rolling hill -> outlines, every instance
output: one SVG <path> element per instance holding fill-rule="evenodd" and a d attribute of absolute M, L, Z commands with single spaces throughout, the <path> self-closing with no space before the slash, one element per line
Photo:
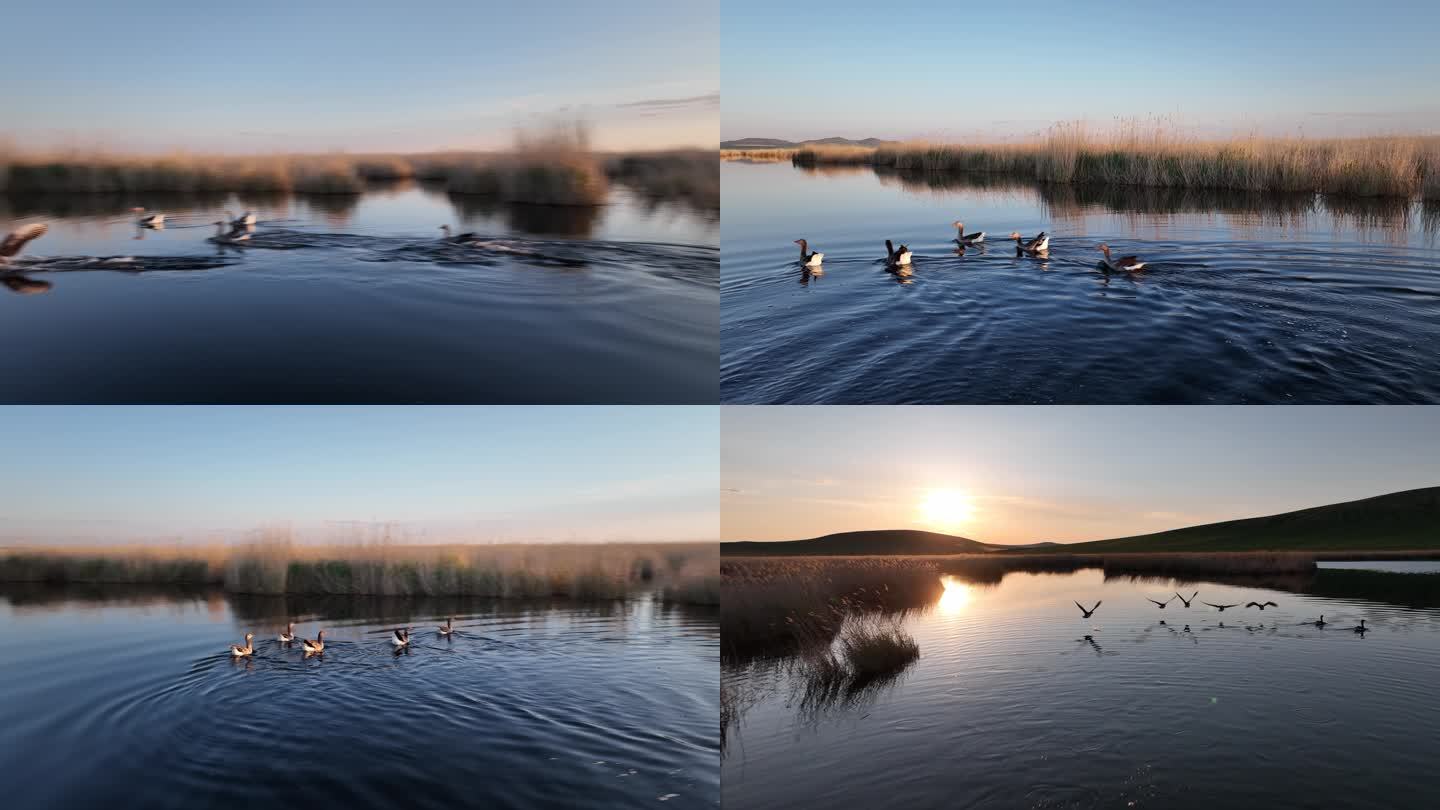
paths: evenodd
<path fill-rule="evenodd" d="M 962 537 L 919 530 L 875 530 L 838 533 L 804 540 L 768 542 L 745 541 L 721 543 L 721 555 L 787 556 L 802 555 L 925 555 L 987 552 L 995 547 Z"/>
<path fill-rule="evenodd" d="M 746 149 L 750 150 L 769 149 L 793 149 L 805 146 L 824 145 L 847 146 L 857 146 L 875 148 L 892 142 L 876 138 L 868 138 L 857 140 L 840 137 L 825 138 L 796 141 L 768 138 L 744 138 L 721 142 L 720 149 Z"/>

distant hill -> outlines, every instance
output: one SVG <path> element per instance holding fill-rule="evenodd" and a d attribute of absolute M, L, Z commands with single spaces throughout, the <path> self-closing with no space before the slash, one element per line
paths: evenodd
<path fill-rule="evenodd" d="M 722 555 L 786 556 L 801 555 L 925 555 L 988 552 L 994 547 L 967 538 L 940 533 L 916 530 L 875 530 L 838 533 L 805 540 L 769 542 L 742 541 L 721 543 Z"/>
<path fill-rule="evenodd" d="M 800 141 L 792 141 L 768 138 L 746 138 L 721 142 L 720 149 L 793 149 L 815 145 L 857 146 L 872 148 L 894 143 L 876 138 L 857 140 L 840 137 L 829 137 Z"/>
<path fill-rule="evenodd" d="M 1292 550 L 1319 551 L 1440 549 L 1440 487 L 1429 487 L 1269 516 L 1214 523 L 1137 536 L 1098 541 L 1065 544 L 1049 549 L 1075 553 Z"/>

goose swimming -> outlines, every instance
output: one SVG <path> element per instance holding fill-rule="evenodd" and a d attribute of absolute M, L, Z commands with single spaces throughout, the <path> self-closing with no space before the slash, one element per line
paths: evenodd
<path fill-rule="evenodd" d="M 410 642 L 408 628 L 394 629 L 391 642 L 396 648 L 407 646 Z"/>
<path fill-rule="evenodd" d="M 1268 601 L 1264 603 L 1252 602 L 1246 603 L 1246 607 L 1257 607 L 1263 611 L 1268 606 L 1278 607 L 1278 604 L 1272 601 Z"/>
<path fill-rule="evenodd" d="M 1204 602 L 1202 603 L 1212 607 L 1217 608 L 1218 611 L 1223 612 L 1225 609 L 1234 607 L 1239 606 L 1238 603 L 1234 604 L 1229 604 L 1223 605 Z"/>
<path fill-rule="evenodd" d="M 954 241 L 963 246 L 969 246 L 978 244 L 984 241 L 986 235 L 984 231 L 980 231 L 969 234 L 963 233 L 964 223 L 958 220 L 952 224 L 957 228 L 957 236 Z"/>
<path fill-rule="evenodd" d="M 1324 615 L 1322 613 L 1321 616 L 1313 623 L 1316 628 L 1322 628 L 1328 624 L 1324 619 Z"/>
<path fill-rule="evenodd" d="M 1086 610 L 1077 600 L 1075 603 L 1082 613 L 1082 618 L 1090 618 L 1102 603 L 1101 601 L 1098 601 L 1093 608 Z"/>
<path fill-rule="evenodd" d="M 41 236 L 48 231 L 48 225 L 41 223 L 32 223 L 21 227 L 6 236 L 3 242 L 0 242 L 0 266 L 8 265 L 10 259 L 19 255 L 25 245 Z"/>
<path fill-rule="evenodd" d="M 439 635 L 448 636 L 453 633 L 453 629 L 452 625 L 453 621 L 453 617 L 447 617 L 447 622 L 438 628 Z"/>
<path fill-rule="evenodd" d="M 1188 600 L 1177 592 L 1175 596 L 1181 600 L 1185 608 L 1191 607 L 1191 603 L 1198 594 L 1198 590 L 1192 594 L 1192 597 Z"/>
<path fill-rule="evenodd" d="M 1173 601 L 1174 597 L 1170 598 L 1172 599 L 1168 599 L 1163 602 L 1157 600 L 1145 598 L 1155 604 L 1158 608 L 1163 609 L 1167 606 L 1170 601 Z"/>
<path fill-rule="evenodd" d="M 820 266 L 823 260 L 824 254 L 819 252 L 810 252 L 808 249 L 808 241 L 802 238 L 794 241 L 799 245 L 802 264 L 806 266 Z"/>
<path fill-rule="evenodd" d="M 235 217 L 231 211 L 225 209 L 225 215 L 230 221 L 231 226 L 236 229 L 245 229 L 253 226 L 257 223 L 257 218 L 251 211 L 247 211 L 239 217 Z"/>
<path fill-rule="evenodd" d="M 288 623 L 285 631 L 278 636 L 278 640 L 283 643 L 290 643 L 296 640 L 296 638 L 293 632 L 293 623 Z"/>
<path fill-rule="evenodd" d="M 913 254 L 907 246 L 901 245 L 898 250 L 893 247 L 891 240 L 888 239 L 885 241 L 887 253 L 887 263 L 896 266 L 905 266 L 910 265 Z"/>
<path fill-rule="evenodd" d="M 1365 626 L 1365 620 L 1361 618 L 1360 623 L 1357 627 L 1352 628 L 1353 632 L 1363 634 L 1369 630 Z"/>
<path fill-rule="evenodd" d="M 253 655 L 253 644 L 252 646 L 253 633 L 247 633 L 245 636 L 245 645 L 242 647 L 238 645 L 230 645 L 230 651 L 233 657 L 243 657 Z"/>
<path fill-rule="evenodd" d="M 1110 269 L 1117 272 L 1136 271 L 1143 269 L 1147 263 L 1140 260 L 1135 256 L 1128 256 L 1112 259 L 1110 246 L 1102 243 L 1096 249 L 1103 252 L 1104 256 L 1103 263 Z"/>
<path fill-rule="evenodd" d="M 1041 232 L 1038 236 L 1028 241 L 1022 241 L 1022 236 L 1017 232 L 1012 232 L 1009 237 L 1016 242 L 1017 253 L 1022 253 L 1030 255 L 1035 255 L 1048 251 L 1049 241 L 1049 237 L 1046 232 Z"/>
<path fill-rule="evenodd" d="M 467 232 L 456 235 L 452 235 L 450 226 L 446 224 L 438 227 L 444 232 L 443 240 L 448 242 L 457 243 L 472 241 L 480 239 L 479 233 L 471 232 Z"/>
<path fill-rule="evenodd" d="M 303 648 L 306 653 L 319 653 L 323 652 L 325 646 L 323 638 L 324 630 L 317 631 L 317 635 L 316 640 L 302 639 L 302 644 Z"/>
<path fill-rule="evenodd" d="M 137 222 L 140 226 L 154 228 L 163 227 L 165 216 L 164 214 L 147 214 L 140 217 Z M 130 209 L 136 213 L 144 213 L 146 210 L 143 206 Z"/>

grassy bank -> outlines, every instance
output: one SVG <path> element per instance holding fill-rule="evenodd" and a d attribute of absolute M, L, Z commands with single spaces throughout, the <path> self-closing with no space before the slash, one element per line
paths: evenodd
<path fill-rule="evenodd" d="M 1004 173 L 1055 183 L 1232 189 L 1259 192 L 1293 192 L 1440 199 L 1440 136 L 1407 136 L 1325 139 L 1248 136 L 1219 140 L 1205 140 L 1188 136 L 1164 122 L 1130 122 L 1109 133 L 1092 132 L 1082 123 L 1061 124 L 1032 139 L 997 144 L 912 142 L 873 149 L 857 147 L 808 147 L 797 150 L 791 159 L 795 165 L 865 165 L 902 171 Z"/>
<path fill-rule="evenodd" d="M 583 600 L 620 599 L 642 591 L 655 591 L 668 600 L 700 604 L 719 604 L 718 556 L 713 544 L 370 545 L 315 546 L 286 543 L 264 543 L 238 546 L 41 549 L 7 549 L 0 557 L 0 580 L 20 582 L 219 586 L 234 593 L 403 596 L 566 597 Z"/>
<path fill-rule="evenodd" d="M 757 162 L 777 162 L 790 161 L 798 150 L 794 149 L 776 148 L 778 149 L 720 149 L 720 160 L 739 160 Z"/>

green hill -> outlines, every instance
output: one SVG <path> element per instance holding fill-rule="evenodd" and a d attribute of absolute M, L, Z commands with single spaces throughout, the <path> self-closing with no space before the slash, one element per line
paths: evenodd
<path fill-rule="evenodd" d="M 914 530 L 876 530 L 838 533 L 804 540 L 768 542 L 746 541 L 721 543 L 721 555 L 783 556 L 804 555 L 926 555 L 987 552 L 992 550 L 992 546 L 962 537 L 933 532 Z"/>
<path fill-rule="evenodd" d="M 1137 536 L 1061 545 L 1060 550 L 1077 553 L 1108 552 L 1198 552 L 1221 551 L 1339 551 L 1440 549 L 1440 487 L 1429 487 L 1269 516 L 1214 523 Z"/>

